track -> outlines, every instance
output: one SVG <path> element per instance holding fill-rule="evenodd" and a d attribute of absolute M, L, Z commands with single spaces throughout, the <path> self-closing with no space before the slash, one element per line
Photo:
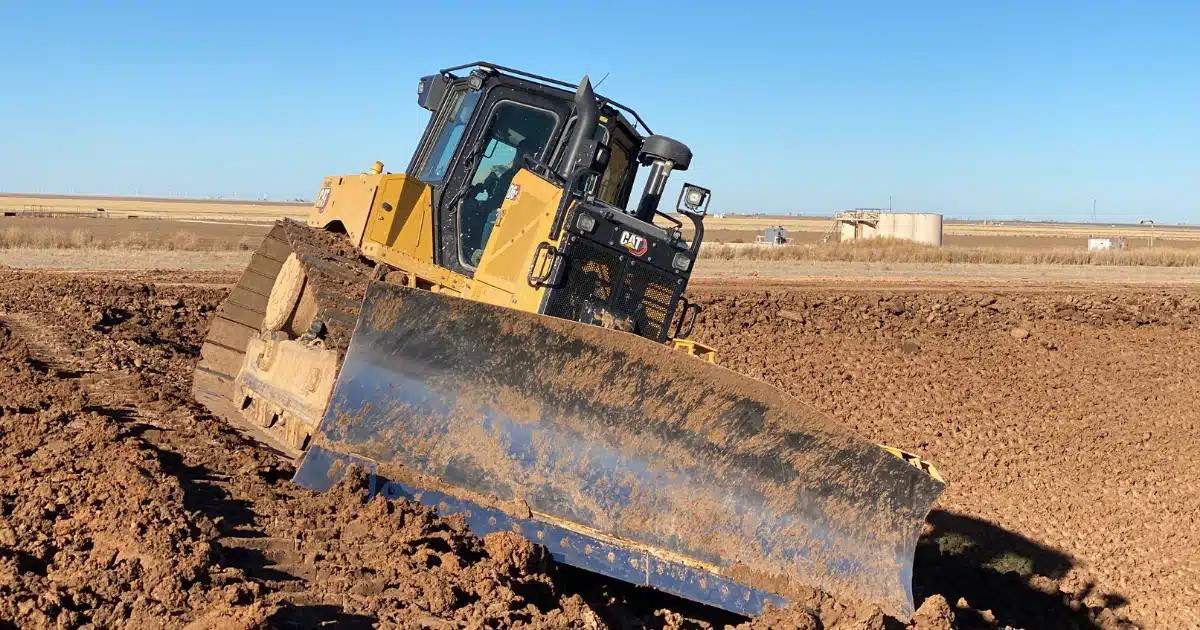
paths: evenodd
<path fill-rule="evenodd" d="M 224 419 L 241 427 L 248 435 L 284 454 L 294 457 L 300 454 L 282 438 L 288 428 L 281 421 L 265 428 L 246 420 L 241 412 L 242 401 L 235 399 L 233 383 L 244 363 L 247 343 L 260 332 L 271 290 L 281 267 L 290 254 L 295 253 L 301 262 L 309 285 L 315 288 L 318 308 L 317 318 L 325 325 L 324 344 L 343 355 L 349 344 L 372 267 L 357 256 L 342 236 L 313 230 L 289 218 L 277 222 L 255 253 L 243 274 L 215 315 L 201 351 L 201 359 L 196 369 L 192 391 L 196 400 Z"/>

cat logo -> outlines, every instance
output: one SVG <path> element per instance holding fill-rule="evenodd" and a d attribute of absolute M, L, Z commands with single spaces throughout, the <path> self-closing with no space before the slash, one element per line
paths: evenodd
<path fill-rule="evenodd" d="M 319 192 L 315 204 L 314 204 L 318 211 L 323 211 L 328 201 L 331 190 L 329 187 L 322 187 Z"/>
<path fill-rule="evenodd" d="M 636 256 L 642 256 L 648 251 L 648 245 L 647 241 L 644 237 L 628 231 L 623 231 L 620 236 L 619 243 Z"/>

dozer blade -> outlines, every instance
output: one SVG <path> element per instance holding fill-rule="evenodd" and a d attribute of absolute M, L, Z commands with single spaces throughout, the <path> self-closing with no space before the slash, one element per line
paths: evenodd
<path fill-rule="evenodd" d="M 629 334 L 382 283 L 371 283 L 331 403 L 294 480 L 316 490 L 328 489 L 352 462 L 369 470 L 373 493 L 416 500 L 448 514 L 461 513 L 476 534 L 511 530 L 547 547 L 557 561 L 745 614 L 812 593 L 811 588 L 878 603 L 889 613 L 907 618 L 913 611 L 911 580 L 914 549 L 924 518 L 944 484 L 878 446 L 850 436 L 832 420 L 767 385 Z"/>

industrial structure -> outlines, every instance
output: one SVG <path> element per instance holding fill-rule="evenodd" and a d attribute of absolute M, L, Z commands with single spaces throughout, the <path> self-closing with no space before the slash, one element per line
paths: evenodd
<path fill-rule="evenodd" d="M 943 218 L 941 214 L 931 213 L 894 213 L 872 208 L 858 208 L 853 210 L 841 211 L 835 214 L 833 223 L 822 242 L 850 242 L 878 238 L 891 238 L 935 246 L 942 246 Z"/>

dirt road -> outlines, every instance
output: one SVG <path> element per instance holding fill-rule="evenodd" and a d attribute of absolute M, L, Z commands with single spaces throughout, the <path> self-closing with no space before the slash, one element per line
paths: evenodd
<path fill-rule="evenodd" d="M 316 627 L 335 620 L 342 627 L 540 627 L 545 628 L 720 627 L 745 621 L 665 596 L 554 566 L 539 548 L 507 536 L 474 537 L 461 523 L 408 503 L 367 502 L 355 479 L 323 496 L 290 485 L 291 464 L 248 443 L 189 400 L 190 373 L 209 317 L 234 275 L 215 272 L 109 274 L 0 271 L 0 622 L 22 627 Z M 922 451 L 952 480 L 922 542 L 915 583 L 923 605 L 914 627 L 1124 628 L 1120 617 L 1132 615 L 1166 629 L 1195 624 L 1198 470 L 1194 453 L 1196 340 L 1187 337 L 1200 318 L 1198 299 L 1180 290 L 1113 289 L 1104 295 L 1040 291 L 980 293 L 959 287 L 928 295 L 889 289 L 842 290 L 802 285 L 761 290 L 739 285 L 701 286 L 696 294 L 707 307 L 696 336 L 719 346 L 724 365 L 772 382 L 843 420 L 866 437 Z M 817 599 L 757 621 L 754 627 L 873 629 L 902 626 L 871 607 Z"/>

